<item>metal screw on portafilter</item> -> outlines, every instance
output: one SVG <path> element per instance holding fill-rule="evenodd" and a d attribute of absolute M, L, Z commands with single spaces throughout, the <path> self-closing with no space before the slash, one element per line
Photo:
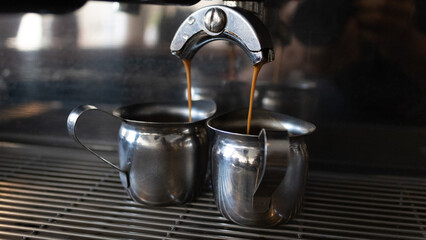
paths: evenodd
<path fill-rule="evenodd" d="M 222 10 L 218 8 L 211 8 L 211 9 L 207 11 L 204 17 L 204 24 L 207 30 L 208 30 L 213 33 L 217 34 L 223 31 L 226 25 L 226 21 L 227 21 L 226 15 L 223 10 Z"/>
<path fill-rule="evenodd" d="M 273 45 L 270 33 L 261 20 L 249 11 L 239 8 L 233 8 L 222 5 L 213 5 L 198 10 L 190 15 L 181 25 L 177 31 L 171 43 L 170 47 L 172 54 L 183 60 L 191 60 L 198 50 L 206 44 L 212 41 L 219 40 L 226 40 L 234 43 L 243 49 L 247 54 L 254 65 L 262 62 L 264 63 L 274 61 Z"/>

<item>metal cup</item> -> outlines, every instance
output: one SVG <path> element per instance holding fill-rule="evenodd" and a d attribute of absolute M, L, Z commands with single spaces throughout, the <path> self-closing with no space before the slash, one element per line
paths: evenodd
<path fill-rule="evenodd" d="M 247 121 L 247 110 L 241 110 L 222 115 L 208 121 L 207 126 L 212 133 L 211 146 L 212 182 L 217 207 L 224 216 L 237 224 L 253 226 L 272 226 L 290 220 L 297 211 L 301 204 L 307 175 L 307 162 L 308 154 L 304 137 L 315 130 L 315 125 L 286 115 L 254 108 L 252 117 L 251 134 L 245 134 Z"/>
<path fill-rule="evenodd" d="M 115 165 L 96 153 L 80 141 L 76 133 L 76 127 L 79 117 L 86 112 L 94 110 L 106 112 L 90 105 L 83 105 L 76 108 L 69 114 L 67 125 L 69 134 L 80 144 L 91 153 L 119 171 L 121 180 L 128 193 L 134 200 L 147 205 L 173 205 L 185 203 L 193 199 L 200 190 L 204 180 L 208 159 L 208 138 L 205 124 L 207 119 L 215 113 L 216 105 L 212 100 L 192 101 L 192 122 L 188 122 L 189 116 L 187 102 L 164 104 L 156 103 L 132 105 L 116 109 L 111 115 L 122 121 L 118 136 L 120 166 Z"/>

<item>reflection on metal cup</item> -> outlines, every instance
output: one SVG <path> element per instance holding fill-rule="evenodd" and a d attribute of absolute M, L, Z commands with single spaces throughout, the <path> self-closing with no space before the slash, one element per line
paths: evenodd
<path fill-rule="evenodd" d="M 253 226 L 272 226 L 289 220 L 297 211 L 301 204 L 306 180 L 308 152 L 303 138 L 315 130 L 315 125 L 289 116 L 254 108 L 251 129 L 259 135 L 249 135 L 245 134 L 247 110 L 234 111 L 209 120 L 207 125 L 212 134 L 210 146 L 210 155 L 212 167 L 212 182 L 217 207 L 224 216 L 237 224 Z"/>
<path fill-rule="evenodd" d="M 85 105 L 75 108 L 69 115 L 67 124 L 69 134 L 86 149 L 105 162 L 120 171 L 120 177 L 123 185 L 134 200 L 149 205 L 173 205 L 180 204 L 190 201 L 196 196 L 204 182 L 208 159 L 208 138 L 205 124 L 207 119 L 215 113 L 216 105 L 213 101 L 207 100 L 193 101 L 192 114 L 192 122 L 188 122 L 189 115 L 187 102 L 164 104 L 157 103 L 132 105 L 116 109 L 112 114 L 122 122 L 118 135 L 119 155 L 120 166 L 116 166 L 81 143 L 76 134 L 75 130 L 78 118 L 84 113 L 91 110 L 96 110 L 104 112 L 91 105 Z"/>

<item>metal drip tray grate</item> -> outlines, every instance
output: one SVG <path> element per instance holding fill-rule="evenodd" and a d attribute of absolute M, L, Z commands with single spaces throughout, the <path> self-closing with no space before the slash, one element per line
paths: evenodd
<path fill-rule="evenodd" d="M 145 207 L 130 200 L 121 185 L 117 172 L 92 157 L 70 149 L 49 148 L 13 146 L 0 148 L 0 238 L 5 239 L 185 239 L 426 239 L 426 179 L 403 178 L 386 176 L 364 176 L 338 175 L 331 173 L 310 173 L 303 206 L 299 214 L 288 224 L 272 228 L 251 228 L 233 224 L 220 215 L 215 206 L 212 193 L 205 192 L 193 202 L 184 206 L 161 208 Z"/>

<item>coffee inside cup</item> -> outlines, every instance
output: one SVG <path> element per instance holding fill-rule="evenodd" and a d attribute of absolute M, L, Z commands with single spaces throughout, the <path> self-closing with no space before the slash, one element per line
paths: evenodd
<path fill-rule="evenodd" d="M 241 134 L 247 134 L 246 127 L 247 121 L 248 109 L 241 110 L 228 114 L 224 115 L 213 120 L 209 122 L 210 126 L 216 129 L 232 133 Z M 253 109 L 253 116 L 251 120 L 251 129 L 249 135 L 258 135 L 262 129 L 283 131 L 288 130 L 281 121 L 272 116 L 269 112 L 264 110 L 258 109 Z"/>

